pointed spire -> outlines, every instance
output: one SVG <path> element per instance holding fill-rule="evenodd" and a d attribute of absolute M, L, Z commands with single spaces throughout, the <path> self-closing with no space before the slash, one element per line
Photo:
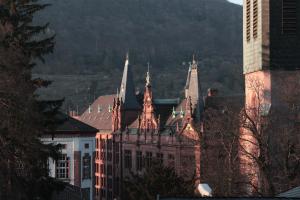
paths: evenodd
<path fill-rule="evenodd" d="M 200 87 L 200 83 L 198 73 L 199 75 L 198 68 L 198 63 L 195 58 L 195 55 L 193 55 L 193 59 L 192 64 L 190 64 L 188 75 L 186 83 L 185 92 L 185 98 L 189 101 L 191 102 L 193 115 L 198 119 L 200 119 L 200 113 L 202 109 L 203 104 L 202 99 L 201 91 Z"/>
<path fill-rule="evenodd" d="M 195 54 L 193 54 L 193 58 L 192 63 L 195 64 L 196 63 L 195 58 Z"/>
<path fill-rule="evenodd" d="M 148 61 L 147 65 L 148 63 L 148 68 L 146 78 L 146 86 L 150 86 L 151 85 L 150 80 L 150 74 L 149 70 L 150 66 L 150 64 Z"/>
<path fill-rule="evenodd" d="M 127 52 L 124 68 L 123 75 L 120 90 L 119 97 L 122 99 L 123 103 L 124 109 L 139 109 L 140 107 L 138 103 L 136 98 L 134 85 L 133 80 L 133 78 L 130 65 L 129 64 L 129 55 Z"/>
<path fill-rule="evenodd" d="M 116 98 L 118 99 L 119 97 L 119 88 L 117 88 Z"/>

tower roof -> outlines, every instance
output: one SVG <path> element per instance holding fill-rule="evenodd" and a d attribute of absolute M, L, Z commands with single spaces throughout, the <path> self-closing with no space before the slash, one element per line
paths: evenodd
<path fill-rule="evenodd" d="M 124 109 L 139 109 L 140 107 L 138 103 L 136 98 L 133 80 L 133 77 L 130 65 L 129 64 L 129 56 L 127 52 L 125 63 L 122 80 L 120 88 L 120 92 L 119 96 L 122 100 Z"/>
<path fill-rule="evenodd" d="M 186 83 L 185 90 L 185 97 L 186 99 L 191 98 L 192 107 L 196 118 L 200 119 L 200 111 L 202 110 L 203 104 L 202 100 L 203 101 L 200 88 L 200 83 L 198 75 L 198 62 L 196 62 L 195 58 L 193 55 L 193 60 L 189 67 L 189 69 Z"/>

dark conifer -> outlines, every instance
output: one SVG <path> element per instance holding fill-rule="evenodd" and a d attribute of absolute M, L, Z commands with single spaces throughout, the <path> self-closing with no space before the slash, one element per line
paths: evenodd
<path fill-rule="evenodd" d="M 58 149 L 56 146 L 43 144 L 40 140 L 40 136 L 46 132 L 52 132 L 57 124 L 55 117 L 62 101 L 39 101 L 35 91 L 39 88 L 47 86 L 50 82 L 40 79 L 33 79 L 31 74 L 33 68 L 37 62 L 45 62 L 43 56 L 53 51 L 54 43 L 54 36 L 50 36 L 45 35 L 48 28 L 48 24 L 42 25 L 36 25 L 33 20 L 34 15 L 49 5 L 41 4 L 36 0 L 0 0 L 0 199 L 50 199 L 52 191 L 59 188 L 62 185 L 48 176 L 47 161 L 49 157 L 57 158 L 58 154 Z"/>

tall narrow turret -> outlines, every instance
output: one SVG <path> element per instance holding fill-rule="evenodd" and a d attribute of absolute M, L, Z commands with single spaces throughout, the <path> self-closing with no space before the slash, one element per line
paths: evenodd
<path fill-rule="evenodd" d="M 155 117 L 154 109 L 152 92 L 150 76 L 149 67 L 149 63 L 148 65 L 148 69 L 146 77 L 146 82 L 144 96 L 143 111 L 141 117 L 141 129 L 149 131 L 158 130 L 159 126 L 158 120 L 156 116 Z"/>

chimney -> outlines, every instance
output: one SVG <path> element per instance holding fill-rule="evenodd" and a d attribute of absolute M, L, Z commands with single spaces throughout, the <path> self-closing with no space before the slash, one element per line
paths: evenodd
<path fill-rule="evenodd" d="M 208 97 L 214 97 L 218 95 L 218 90 L 217 89 L 209 88 L 207 94 Z"/>

